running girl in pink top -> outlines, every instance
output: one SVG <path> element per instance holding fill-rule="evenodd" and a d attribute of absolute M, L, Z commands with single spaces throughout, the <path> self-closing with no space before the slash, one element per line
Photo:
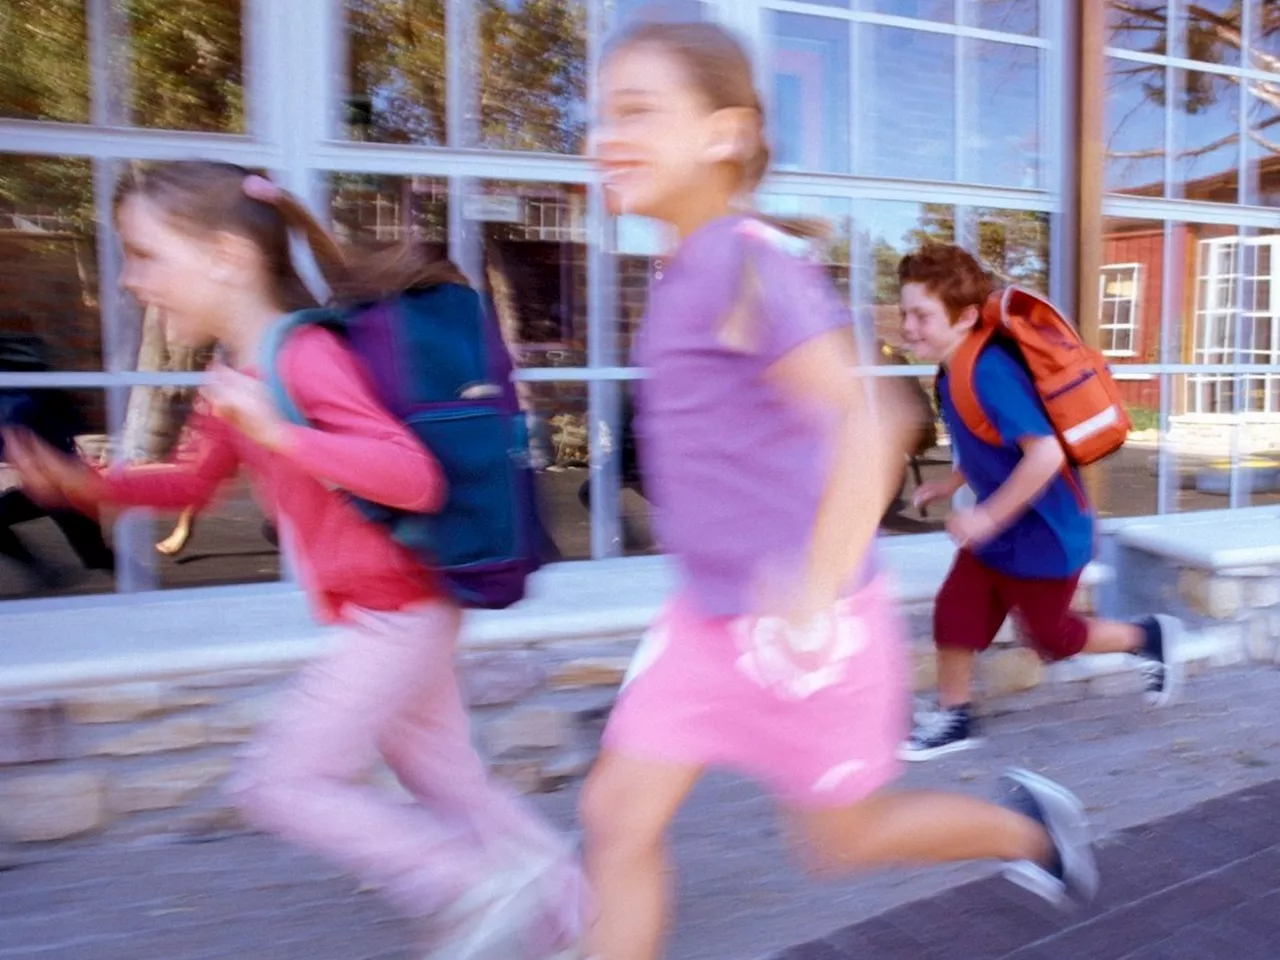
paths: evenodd
<path fill-rule="evenodd" d="M 1066 790 L 1026 772 L 1012 772 L 1012 799 L 1002 806 L 959 795 L 890 791 L 908 713 L 902 622 L 872 555 L 876 529 L 910 444 L 905 407 L 852 371 L 858 366 L 849 316 L 820 270 L 793 253 L 795 239 L 743 208 L 769 166 L 763 118 L 749 62 L 738 42 L 718 25 L 648 23 L 616 39 L 603 62 L 598 157 L 613 210 L 662 220 L 679 234 L 679 245 L 653 287 L 635 358 L 649 372 L 638 396 L 640 453 L 661 539 L 678 566 L 684 585 L 642 644 L 605 735 L 605 748 L 582 797 L 588 871 L 598 910 L 590 941 L 598 960 L 651 960 L 659 956 L 670 896 L 663 835 L 704 768 L 732 768 L 762 781 L 792 818 L 810 864 L 825 872 L 985 858 L 1005 860 L 1013 877 L 1054 901 L 1093 895 L 1097 878 L 1081 806 Z"/>
<path fill-rule="evenodd" d="M 296 199 L 263 178 L 230 164 L 196 162 L 159 165 L 125 178 L 119 189 L 115 215 L 126 258 L 122 283 L 141 303 L 162 309 L 174 339 L 195 346 L 217 341 L 228 362 L 213 371 L 191 427 L 196 440 L 177 462 L 100 475 L 28 437 L 12 436 L 12 455 L 28 492 L 48 501 L 180 509 L 202 507 L 241 466 L 247 468 L 268 515 L 277 519 L 319 617 L 343 627 L 335 646 L 304 670 L 253 751 L 234 790 L 253 823 L 334 858 L 389 895 L 411 920 L 430 920 L 431 956 L 459 960 L 549 956 L 578 937 L 578 874 L 565 845 L 508 794 L 491 784 L 469 738 L 469 719 L 453 670 L 461 613 L 432 572 L 356 511 L 344 492 L 404 510 L 423 511 L 442 505 L 445 488 L 436 460 L 407 429 L 379 406 L 357 361 L 334 334 L 311 326 L 290 337 L 280 358 L 282 380 L 312 427 L 292 426 L 274 408 L 253 364 L 262 337 L 286 312 L 316 305 L 289 256 L 291 234 L 305 236 L 336 295 L 357 300 L 439 282 L 466 282 L 449 263 L 424 264 L 409 247 L 370 259 L 340 248 Z M 418 802 L 407 806 L 363 782 L 380 756 Z"/>

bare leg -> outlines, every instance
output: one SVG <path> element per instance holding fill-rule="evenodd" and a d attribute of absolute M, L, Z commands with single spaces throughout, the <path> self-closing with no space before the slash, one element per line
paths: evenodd
<path fill-rule="evenodd" d="M 188 508 L 181 513 L 173 530 L 168 537 L 156 544 L 156 550 L 163 555 L 171 557 L 176 556 L 184 549 L 193 531 L 194 521 L 194 509 Z"/>
<path fill-rule="evenodd" d="M 602 756 L 585 785 L 580 811 L 585 830 L 588 879 L 596 907 L 596 916 L 588 940 L 592 960 L 658 960 L 670 911 L 671 877 L 665 837 L 668 826 L 701 773 L 700 767 L 647 762 L 607 753 Z"/>
<path fill-rule="evenodd" d="M 975 660 L 977 655 L 972 650 L 961 648 L 939 646 L 937 650 L 938 684 L 939 706 L 944 710 L 971 703 Z"/>
<path fill-rule="evenodd" d="M 1029 860 L 1046 865 L 1053 856 L 1053 845 L 1044 827 L 1025 815 L 992 803 L 961 795 L 918 791 L 902 792 L 886 790 L 843 809 L 799 812 L 794 817 L 806 844 L 810 863 L 818 872 L 835 874 L 900 865 L 917 865 L 988 859 L 1007 861 Z"/>
<path fill-rule="evenodd" d="M 1088 637 L 1083 652 L 1092 653 L 1133 653 L 1142 649 L 1145 643 L 1145 634 L 1140 625 L 1116 621 L 1089 619 L 1088 624 Z"/>

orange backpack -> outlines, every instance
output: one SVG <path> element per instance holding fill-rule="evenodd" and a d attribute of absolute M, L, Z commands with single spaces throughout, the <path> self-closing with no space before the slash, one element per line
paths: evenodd
<path fill-rule="evenodd" d="M 996 336 L 1017 346 L 1070 464 L 1080 466 L 1095 463 L 1119 449 L 1125 442 L 1132 423 L 1103 355 L 1082 343 L 1075 329 L 1052 304 L 1038 295 L 1014 286 L 991 294 L 973 331 L 961 344 L 948 363 L 948 380 L 952 405 L 968 429 L 987 444 L 1000 445 L 1002 440 L 980 405 L 974 381 L 977 361 L 982 351 Z"/>

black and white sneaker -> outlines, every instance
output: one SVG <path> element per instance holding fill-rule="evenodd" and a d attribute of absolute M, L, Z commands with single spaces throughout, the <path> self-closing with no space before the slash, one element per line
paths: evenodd
<path fill-rule="evenodd" d="M 1145 702 L 1152 707 L 1165 707 L 1176 699 L 1182 685 L 1182 665 L 1177 655 L 1183 632 L 1183 625 L 1177 618 L 1162 614 L 1146 618 L 1138 624 L 1144 632 L 1145 639 L 1143 647 L 1135 654 L 1140 660 Z"/>
<path fill-rule="evenodd" d="M 1006 864 L 1004 872 L 1007 879 L 1056 906 L 1063 907 L 1091 902 L 1098 890 L 1099 876 L 1087 819 L 1083 806 L 1074 794 L 1051 780 L 1025 770 L 1014 769 L 1007 772 L 1006 778 L 1014 787 L 1006 806 L 1031 818 L 1043 826 L 1054 844 L 1054 862 L 1047 866 L 1029 861 L 1017 861 Z"/>
<path fill-rule="evenodd" d="M 900 759 L 913 762 L 924 761 L 975 748 L 981 745 L 981 740 L 975 737 L 977 726 L 968 704 L 959 707 L 916 713 L 914 730 L 910 738 L 899 751 Z"/>

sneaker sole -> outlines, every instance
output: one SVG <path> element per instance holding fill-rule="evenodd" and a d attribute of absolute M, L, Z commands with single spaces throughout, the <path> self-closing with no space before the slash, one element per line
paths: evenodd
<path fill-rule="evenodd" d="M 1173 703 L 1180 694 L 1183 681 L 1183 666 L 1177 655 L 1180 651 L 1184 632 L 1182 621 L 1166 614 L 1158 614 L 1154 618 L 1160 626 L 1162 638 L 1164 671 L 1164 681 L 1162 690 L 1158 693 L 1145 695 L 1147 704 L 1155 708 L 1163 708 Z"/>
<path fill-rule="evenodd" d="M 964 740 L 925 750 L 908 750 L 904 748 L 899 751 L 899 759 L 908 762 L 923 762 L 982 747 L 984 741 L 978 737 Z"/>
<path fill-rule="evenodd" d="M 1100 881 L 1088 819 L 1081 801 L 1071 792 L 1053 781 L 1024 769 L 1011 769 L 1004 776 L 1027 789 L 1039 803 L 1045 816 L 1046 825 L 1062 859 L 1065 893 L 1082 903 L 1087 903 L 1096 896 Z"/>

